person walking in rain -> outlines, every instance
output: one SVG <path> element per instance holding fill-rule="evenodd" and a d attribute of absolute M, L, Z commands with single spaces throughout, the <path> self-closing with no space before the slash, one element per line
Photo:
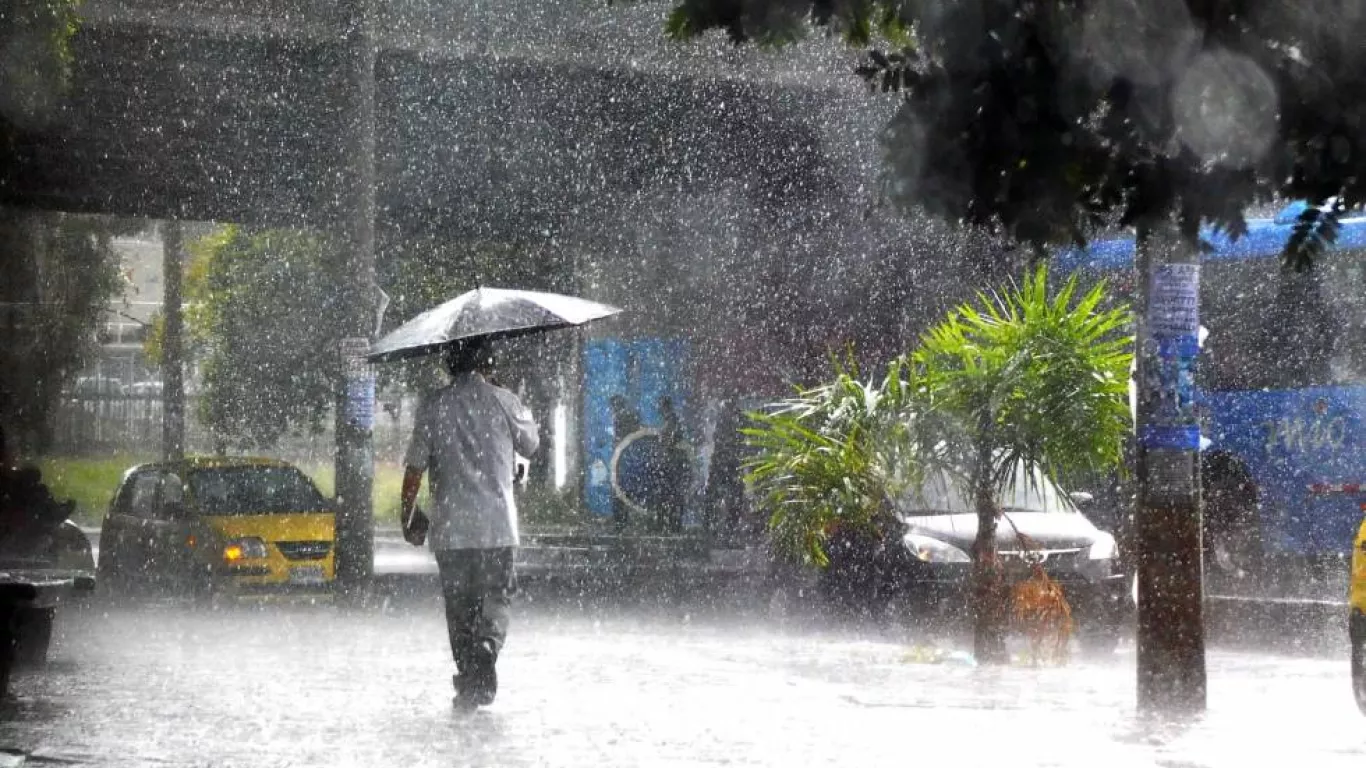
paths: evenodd
<path fill-rule="evenodd" d="M 682 427 L 681 421 L 671 398 L 666 396 L 659 399 L 659 410 L 661 422 L 659 437 L 663 451 L 662 462 L 659 515 L 659 528 L 669 532 L 679 532 L 682 528 L 683 518 L 691 493 L 692 452 Z"/>
<path fill-rule="evenodd" d="M 491 704 L 497 693 L 496 663 L 508 632 L 510 600 L 515 588 L 514 554 L 519 542 L 518 523 L 513 491 L 517 453 L 529 458 L 539 447 L 539 435 L 532 415 L 515 394 L 489 382 L 494 360 L 486 342 L 473 340 L 447 350 L 445 361 L 453 381 L 424 400 L 417 412 L 412 439 L 407 452 L 401 500 L 405 537 L 409 536 L 423 473 L 428 473 L 433 505 L 426 539 L 438 562 L 450 644 L 457 671 L 453 679 L 457 705 L 475 707 Z"/>
<path fill-rule="evenodd" d="M 612 396 L 609 402 L 612 415 L 613 451 L 624 440 L 632 435 L 642 427 L 640 417 L 623 396 L 618 394 Z M 624 530 L 629 521 L 630 508 L 614 489 L 611 499 L 612 507 L 612 521 L 618 531 Z"/>

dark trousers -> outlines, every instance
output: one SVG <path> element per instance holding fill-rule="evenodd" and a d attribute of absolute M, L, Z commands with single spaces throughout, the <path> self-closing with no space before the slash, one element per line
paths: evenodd
<path fill-rule="evenodd" d="M 437 551 L 436 555 L 442 587 L 451 650 L 458 670 L 464 672 L 469 652 L 478 642 L 487 641 L 492 643 L 496 659 L 505 641 L 508 628 L 511 597 L 516 589 L 513 548 L 459 549 Z"/>

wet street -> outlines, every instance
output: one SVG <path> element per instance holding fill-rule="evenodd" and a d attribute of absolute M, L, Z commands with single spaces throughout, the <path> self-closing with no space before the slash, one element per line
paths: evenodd
<path fill-rule="evenodd" d="M 1124 646 L 1112 661 L 1076 661 L 1065 669 L 983 669 L 912 661 L 910 640 L 885 631 L 873 638 L 738 622 L 713 613 L 691 616 L 680 607 L 643 618 L 628 611 L 521 605 L 500 669 L 502 693 L 492 708 L 468 715 L 451 707 L 451 668 L 438 603 L 425 598 L 397 607 L 354 613 L 331 607 L 286 606 L 199 613 L 162 609 L 72 615 L 63 623 L 47 673 L 20 672 L 0 720 L 0 747 L 30 755 L 27 765 L 200 766 L 350 765 L 375 766 L 912 765 L 957 755 L 961 765 L 1092 766 L 1361 765 L 1366 756 L 1366 725 L 1349 698 L 1345 652 L 1285 655 L 1227 647 L 1211 651 L 1210 713 L 1186 729 L 1140 730 L 1133 721 L 1133 649 Z"/>

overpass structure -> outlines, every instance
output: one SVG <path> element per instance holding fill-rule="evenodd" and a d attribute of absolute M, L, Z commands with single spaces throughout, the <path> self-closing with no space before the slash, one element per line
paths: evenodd
<path fill-rule="evenodd" d="M 822 38 L 779 53 L 734 48 L 718 37 L 681 45 L 663 38 L 663 20 L 673 0 L 374 0 L 376 248 L 382 285 L 388 259 L 416 241 L 517 243 L 517 251 L 536 261 L 540 287 L 584 291 L 629 308 L 629 332 L 708 335 L 716 355 L 777 372 L 784 349 L 801 348 L 823 361 L 825 339 L 857 325 L 895 332 L 890 251 L 905 250 L 917 234 L 865 216 L 876 195 L 876 134 L 894 102 L 872 101 L 850 73 L 854 54 Z M 302 226 L 347 233 L 354 199 L 347 155 L 352 102 L 342 8 L 338 0 L 85 0 L 70 90 L 43 114 L 6 115 L 22 129 L 17 143 L 0 149 L 0 203 L 127 216 Z M 881 303 L 887 311 L 870 323 L 860 311 Z"/>
<path fill-rule="evenodd" d="M 876 128 L 878 116 L 848 80 L 848 54 L 819 43 L 783 55 L 735 50 L 716 40 L 682 46 L 663 39 L 661 29 L 668 1 L 609 5 L 597 0 L 453 0 L 381 0 L 376 3 L 376 142 L 379 227 L 481 235 L 560 228 L 621 207 L 644 192 L 687 193 L 736 184 L 753 205 L 846 204 L 851 190 L 868 179 L 851 172 L 848 133 Z M 139 216 L 332 227 L 346 217 L 344 159 L 349 100 L 339 3 L 322 0 L 88 0 L 75 47 L 75 72 L 69 93 L 42 114 L 11 116 L 24 130 L 0 177 L 0 200 L 64 210 Z"/>
<path fill-rule="evenodd" d="M 876 196 L 877 133 L 894 103 L 871 100 L 851 74 L 854 54 L 823 38 L 778 53 L 735 48 L 717 37 L 682 45 L 663 38 L 663 20 L 673 0 L 371 0 L 374 7 L 376 247 L 383 284 L 386 259 L 418 241 L 518 243 L 518 251 L 543 262 L 541 288 L 584 290 L 627 307 L 638 331 L 658 333 L 707 325 L 759 327 L 758 346 L 808 345 L 790 310 L 817 302 L 832 319 L 890 283 L 883 257 L 917 237 L 894 224 L 871 224 L 866 214 Z M 346 233 L 355 201 L 347 154 L 353 105 L 339 0 L 85 0 L 70 89 L 43 114 L 6 115 L 22 129 L 18 141 L 0 149 L 0 204 L 139 217 L 312 227 Z"/>

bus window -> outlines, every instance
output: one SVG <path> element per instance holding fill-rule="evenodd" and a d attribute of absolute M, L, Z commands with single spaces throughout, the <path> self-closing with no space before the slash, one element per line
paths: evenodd
<path fill-rule="evenodd" d="M 1321 279 L 1325 296 L 1330 305 L 1335 308 L 1338 323 L 1331 375 L 1333 383 L 1345 384 L 1366 382 L 1366 252 L 1358 252 L 1332 254 L 1323 261 L 1324 274 Z"/>
<path fill-rule="evenodd" d="M 1282 390 L 1360 381 L 1366 373 L 1363 351 L 1363 327 L 1366 323 L 1366 309 L 1362 305 L 1361 253 L 1336 253 L 1326 256 L 1313 270 L 1300 273 L 1284 270 L 1276 258 L 1206 260 L 1203 264 L 1201 322 L 1210 331 L 1199 370 L 1202 388 L 1213 391 L 1258 390 Z"/>

